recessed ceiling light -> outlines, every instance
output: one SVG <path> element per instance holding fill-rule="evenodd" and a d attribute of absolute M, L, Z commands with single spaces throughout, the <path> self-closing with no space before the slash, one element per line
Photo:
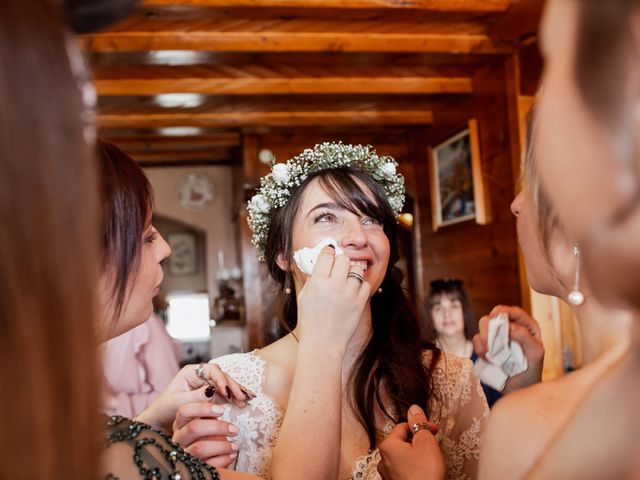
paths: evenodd
<path fill-rule="evenodd" d="M 205 63 L 208 55 L 206 52 L 187 50 L 159 50 L 155 51 L 148 51 L 149 64 L 173 65 L 171 66 L 186 65 L 191 65 Z"/>
<path fill-rule="evenodd" d="M 154 102 L 159 106 L 166 108 L 193 108 L 202 105 L 204 101 L 204 96 L 200 94 L 184 93 L 172 93 L 168 94 L 161 94 L 154 96 Z"/>
<path fill-rule="evenodd" d="M 197 127 L 164 127 L 156 129 L 160 135 L 169 136 L 190 136 L 199 135 L 201 132 L 201 128 Z"/>

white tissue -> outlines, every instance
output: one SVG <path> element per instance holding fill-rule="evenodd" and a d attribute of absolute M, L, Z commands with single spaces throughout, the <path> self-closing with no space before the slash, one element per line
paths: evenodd
<path fill-rule="evenodd" d="M 297 250 L 294 254 L 294 259 L 299 269 L 306 274 L 311 275 L 319 254 L 324 247 L 328 245 L 333 245 L 335 248 L 335 255 L 342 255 L 344 252 L 338 245 L 337 241 L 332 238 L 328 237 L 320 241 L 314 248 L 307 247 Z"/>
<path fill-rule="evenodd" d="M 502 313 L 490 319 L 488 325 L 488 351 L 485 356 L 487 360 L 479 359 L 474 365 L 474 370 L 481 382 L 499 391 L 503 389 L 507 379 L 527 370 L 528 363 L 520 344 L 514 341 L 509 341 L 509 319 L 507 313 Z"/>

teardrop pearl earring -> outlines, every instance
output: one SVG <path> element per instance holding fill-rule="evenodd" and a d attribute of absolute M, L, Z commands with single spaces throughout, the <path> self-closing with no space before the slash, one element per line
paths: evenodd
<path fill-rule="evenodd" d="M 567 298 L 570 303 L 575 306 L 581 305 L 584 301 L 584 294 L 580 291 L 579 287 L 580 269 L 580 250 L 578 245 L 573 245 L 573 255 L 576 260 L 576 268 L 573 289 L 569 294 Z"/>
<path fill-rule="evenodd" d="M 284 289 L 286 295 L 290 295 L 291 293 L 291 289 L 288 287 L 286 287 L 285 290 Z"/>
<path fill-rule="evenodd" d="M 377 292 L 378 294 L 382 293 L 383 290 L 381 286 L 380 288 L 378 288 Z"/>

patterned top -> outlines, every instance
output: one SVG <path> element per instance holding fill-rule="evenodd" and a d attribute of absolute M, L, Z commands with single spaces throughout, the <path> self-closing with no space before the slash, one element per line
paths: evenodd
<path fill-rule="evenodd" d="M 443 352 L 438 363 L 433 371 L 434 393 L 428 407 L 428 418 L 440 426 L 436 436 L 443 452 L 447 469 L 446 479 L 476 479 L 482 431 L 489 411 L 480 383 L 474 374 L 470 360 L 457 357 Z M 269 479 L 272 454 L 285 413 L 262 391 L 267 363 L 255 352 L 229 355 L 212 360 L 239 383 L 254 391 L 257 395 L 244 410 L 227 404 L 225 413 L 221 418 L 236 425 L 240 431 L 234 440 L 240 444 L 235 469 Z M 365 453 L 355 461 L 352 471 L 352 480 L 381 480 L 376 468 L 380 458 L 380 452 L 376 449 L 369 453 Z M 426 364 L 430 361 L 432 353 L 426 350 L 422 358 Z M 393 425 L 390 421 L 384 428 L 385 435 L 391 431 Z"/>
<path fill-rule="evenodd" d="M 215 468 L 206 464 L 199 459 L 188 454 L 168 436 L 143 423 L 136 422 L 119 416 L 108 417 L 106 424 L 107 430 L 107 443 L 103 458 L 106 472 L 105 480 L 132 479 L 152 479 L 185 480 L 189 479 L 202 480 L 220 480 L 219 474 Z"/>

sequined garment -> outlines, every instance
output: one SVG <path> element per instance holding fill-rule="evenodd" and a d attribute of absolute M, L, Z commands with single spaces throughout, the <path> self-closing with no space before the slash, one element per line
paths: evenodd
<path fill-rule="evenodd" d="M 105 480 L 156 479 L 179 480 L 220 480 L 219 474 L 215 468 L 206 464 L 199 459 L 188 454 L 169 437 L 146 424 L 137 422 L 118 416 L 108 417 L 106 424 L 107 430 L 106 447 L 103 458 L 103 463 L 106 471 Z"/>

